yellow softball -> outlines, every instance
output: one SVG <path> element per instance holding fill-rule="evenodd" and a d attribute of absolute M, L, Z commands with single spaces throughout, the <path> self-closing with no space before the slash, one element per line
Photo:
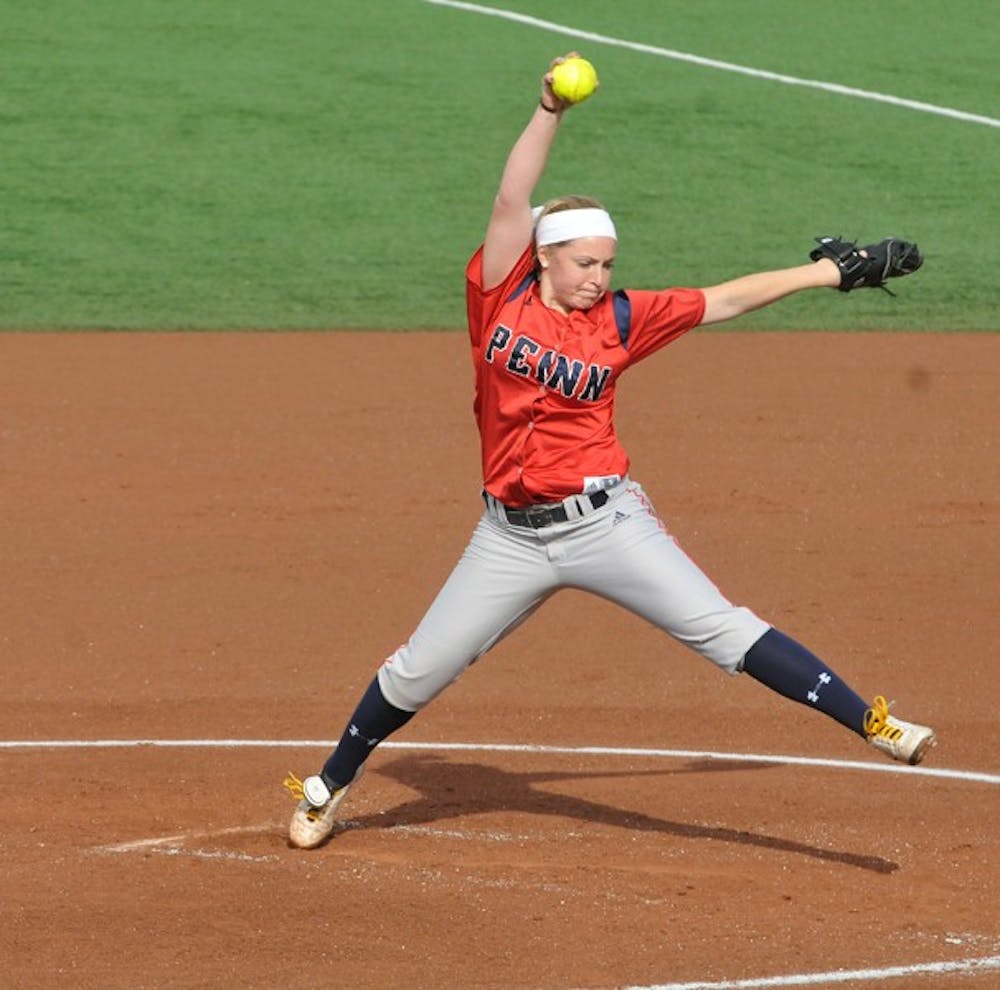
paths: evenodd
<path fill-rule="evenodd" d="M 589 61 L 576 55 L 556 65 L 552 70 L 552 91 L 560 99 L 571 104 L 579 103 L 591 96 L 598 87 L 599 82 L 595 68 Z"/>

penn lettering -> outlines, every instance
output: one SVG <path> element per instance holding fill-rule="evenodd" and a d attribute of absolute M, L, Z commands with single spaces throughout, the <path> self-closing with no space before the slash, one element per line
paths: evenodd
<path fill-rule="evenodd" d="M 538 361 L 535 374 L 535 378 L 539 383 L 544 384 L 548 381 L 556 356 L 555 352 L 551 350 L 547 350 Z"/>
<path fill-rule="evenodd" d="M 611 378 L 612 368 L 571 358 L 550 349 L 545 349 L 528 335 L 519 335 L 511 346 L 512 333 L 510 329 L 500 323 L 493 331 L 484 356 L 487 362 L 494 363 L 495 355 L 509 350 L 504 366 L 506 371 L 519 377 L 532 379 L 567 398 L 576 398 L 582 402 L 598 402 Z"/>
<path fill-rule="evenodd" d="M 571 362 L 562 355 L 558 353 L 553 370 L 546 383 L 548 387 L 554 390 L 558 389 L 567 398 L 573 397 L 584 367 L 583 362 L 576 360 Z"/>
<path fill-rule="evenodd" d="M 492 334 L 484 356 L 486 361 L 492 363 L 493 357 L 495 351 L 503 351 L 507 346 L 510 340 L 511 334 L 511 330 L 500 323 L 494 330 Z"/>
<path fill-rule="evenodd" d="M 597 401 L 604 389 L 610 376 L 611 367 L 601 367 L 591 364 L 588 368 L 587 382 L 580 396 L 580 401 Z"/>
<path fill-rule="evenodd" d="M 531 374 L 531 369 L 525 362 L 525 351 L 533 355 L 540 349 L 539 345 L 526 336 L 519 336 L 511 351 L 507 363 L 507 369 L 516 374 L 526 377 Z"/>

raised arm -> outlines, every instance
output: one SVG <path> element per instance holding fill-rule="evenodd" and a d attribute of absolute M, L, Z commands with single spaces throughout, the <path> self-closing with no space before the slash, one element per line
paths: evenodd
<path fill-rule="evenodd" d="M 569 106 L 552 92 L 551 69 L 575 53 L 569 55 L 555 59 L 542 79 L 540 100 L 526 126 L 511 149 L 504 168 L 485 235 L 483 251 L 483 283 L 486 290 L 500 283 L 509 273 L 531 239 L 532 229 L 531 196 L 542 175 L 563 113 Z"/>

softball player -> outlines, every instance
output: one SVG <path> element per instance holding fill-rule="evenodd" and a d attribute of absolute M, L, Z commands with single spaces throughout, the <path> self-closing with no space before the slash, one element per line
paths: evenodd
<path fill-rule="evenodd" d="M 533 211 L 530 200 L 567 107 L 552 91 L 551 68 L 543 77 L 540 103 L 508 155 L 483 242 L 467 266 L 467 315 L 475 374 L 475 414 L 481 436 L 484 512 L 461 559 L 409 640 L 383 662 L 321 772 L 302 781 L 290 774 L 285 784 L 299 801 L 290 825 L 290 843 L 303 849 L 318 846 L 334 831 L 334 814 L 375 746 L 402 725 L 563 586 L 586 590 L 630 609 L 732 675 L 744 672 L 784 696 L 820 710 L 894 759 L 917 764 L 935 738 L 932 729 L 891 716 L 883 696 L 868 704 L 820 659 L 747 608 L 732 604 L 679 547 L 639 483 L 629 476 L 629 460 L 616 435 L 613 420 L 615 388 L 621 373 L 693 328 L 728 320 L 807 288 L 875 285 L 919 267 L 917 247 L 893 239 L 862 249 L 826 238 L 809 264 L 746 276 L 707 288 L 611 292 L 610 281 L 617 245 L 616 225 L 600 203 L 583 197 L 563 197 Z"/>

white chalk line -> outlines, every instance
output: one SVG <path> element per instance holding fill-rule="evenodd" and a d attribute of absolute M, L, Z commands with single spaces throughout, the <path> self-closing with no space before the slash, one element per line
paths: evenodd
<path fill-rule="evenodd" d="M 154 847 L 148 851 L 152 854 L 165 856 L 189 858 L 201 860 L 225 860 L 252 863 L 278 862 L 281 858 L 276 855 L 255 855 L 229 850 L 199 849 L 200 848 L 190 849 L 183 846 Z"/>
<path fill-rule="evenodd" d="M 107 855 L 137 853 L 187 857 L 206 860 L 229 860 L 243 862 L 275 862 L 280 859 L 276 854 L 254 855 L 238 851 L 200 848 L 188 848 L 187 844 L 193 840 L 214 840 L 234 835 L 257 834 L 268 832 L 281 827 L 278 823 L 267 823 L 259 825 L 231 827 L 212 831 L 197 831 L 165 836 L 147 838 L 93 847 L 89 852 Z"/>
<path fill-rule="evenodd" d="M 816 89 L 840 95 L 888 104 L 898 107 L 991 127 L 1000 127 L 1000 119 L 951 108 L 823 81 L 796 77 L 709 58 L 685 52 L 640 43 L 574 28 L 512 11 L 453 0 L 423 0 L 424 3 L 490 16 L 539 28 L 567 36 L 609 46 L 622 48 L 666 58 L 789 85 Z"/>
<path fill-rule="evenodd" d="M 538 836 L 491 831 L 482 832 L 473 830 L 443 829 L 436 827 L 420 825 L 393 825 L 383 830 L 386 835 L 401 835 L 405 837 L 413 835 L 437 839 L 484 842 L 491 843 L 527 842 L 537 838 Z M 346 831 L 355 827 L 354 823 L 348 821 L 343 824 Z"/>
<path fill-rule="evenodd" d="M 414 742 L 389 740 L 380 744 L 379 749 L 462 752 L 519 753 L 541 755 L 597 756 L 660 759 L 696 759 L 818 767 L 956 780 L 964 782 L 1000 785 L 1000 774 L 944 768 L 916 766 L 887 762 L 879 763 L 786 755 L 627 747 L 537 745 L 530 744 Z M 334 740 L 201 739 L 99 739 L 95 740 L 0 740 L 0 749 L 119 748 L 312 748 L 331 749 L 336 745 Z"/>
<path fill-rule="evenodd" d="M 1000 969 L 1000 955 L 957 960 L 933 962 L 909 965 L 847 971 L 841 970 L 729 981 L 672 983 L 643 986 L 629 986 L 625 990 L 763 990 L 767 988 L 815 986 L 862 981 L 882 981 L 910 977 L 951 973 L 967 975 Z"/>

